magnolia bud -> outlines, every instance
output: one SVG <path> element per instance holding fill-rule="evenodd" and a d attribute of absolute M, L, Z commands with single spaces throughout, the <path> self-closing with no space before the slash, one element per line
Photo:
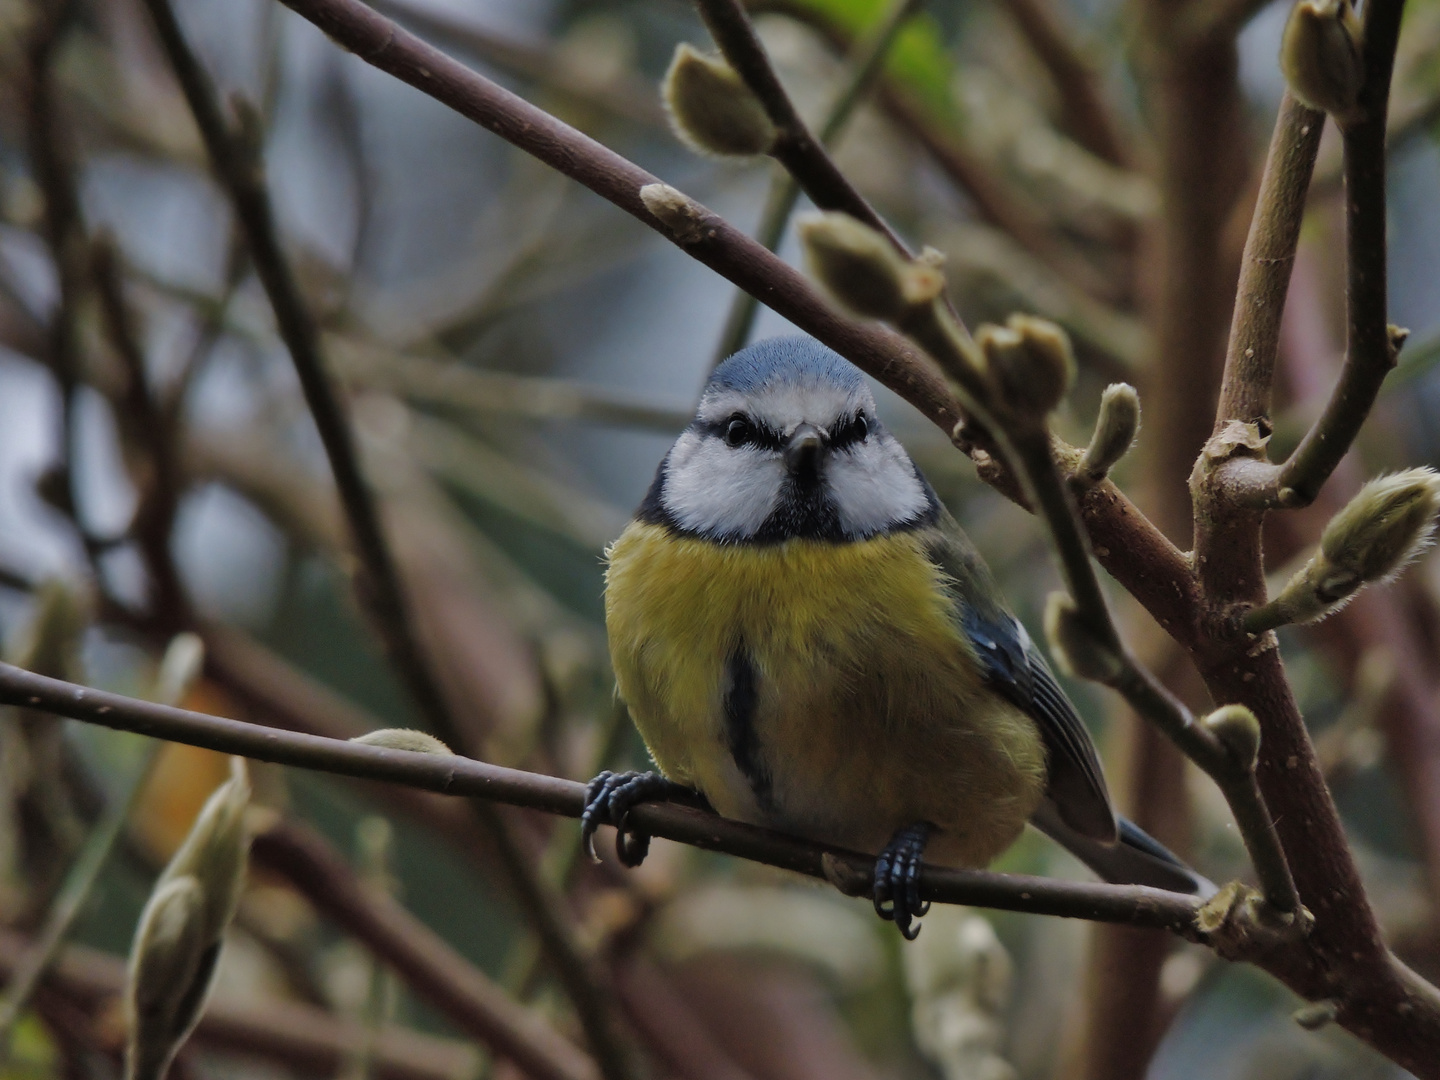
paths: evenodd
<path fill-rule="evenodd" d="M 1206 716 L 1203 721 L 1204 726 L 1214 735 L 1234 760 L 1248 770 L 1253 770 L 1258 759 L 1261 735 L 1260 723 L 1252 711 L 1243 705 L 1233 704 L 1220 708 Z"/>
<path fill-rule="evenodd" d="M 1014 417 L 1041 422 L 1059 405 L 1073 382 L 1075 371 L 1075 360 L 1068 336 L 1058 325 L 1043 319 L 1019 314 L 1010 316 L 1005 327 L 981 326 L 975 338 L 988 365 L 990 381 L 1002 404 Z"/>
<path fill-rule="evenodd" d="M 798 231 L 812 275 L 828 290 L 838 303 L 859 317 L 894 321 L 903 317 L 909 308 L 934 301 L 944 289 L 944 274 L 932 260 L 908 261 L 882 233 L 841 212 L 828 212 L 807 215 L 798 221 Z"/>
<path fill-rule="evenodd" d="M 662 84 L 662 94 L 675 134 L 698 153 L 720 156 L 752 156 L 766 153 L 774 144 L 778 132 L 761 103 L 736 72 L 722 58 L 703 55 L 688 44 L 679 44 Z"/>
<path fill-rule="evenodd" d="M 1112 647 L 1099 639 L 1081 617 L 1072 598 L 1063 592 L 1052 592 L 1047 599 L 1044 617 L 1044 627 L 1051 650 L 1062 670 L 1068 675 L 1107 684 L 1114 682 L 1124 671 L 1124 662 Z"/>
<path fill-rule="evenodd" d="M 1364 77 L 1361 43 L 1362 29 L 1349 0 L 1300 0 L 1292 10 L 1284 31 L 1280 55 L 1280 64 L 1294 97 L 1312 109 L 1343 115 L 1355 105 Z"/>
<path fill-rule="evenodd" d="M 231 758 L 232 778 L 215 791 L 202 809 L 186 839 L 162 873 L 140 917 L 130 955 L 125 1001 L 127 1021 L 126 1080 L 159 1080 L 200 1017 L 215 972 L 224 933 L 236 910 L 247 863 L 248 839 L 244 820 L 250 792 L 242 759 Z"/>
<path fill-rule="evenodd" d="M 394 728 L 396 729 L 379 729 L 351 739 L 351 742 L 383 748 L 430 754 L 449 755 L 453 753 L 445 743 L 431 735 L 419 730 Z"/>
<path fill-rule="evenodd" d="M 1138 431 L 1140 420 L 1140 405 L 1137 393 L 1133 387 L 1124 383 L 1110 384 L 1103 393 L 1093 435 L 1078 468 L 1078 475 L 1092 483 L 1102 480 L 1131 447 Z"/>
<path fill-rule="evenodd" d="M 1319 551 L 1292 577 L 1278 597 L 1261 611 L 1274 613 L 1267 626 L 1312 621 L 1336 610 L 1364 585 L 1384 580 L 1398 572 L 1430 543 L 1436 515 L 1440 510 L 1440 476 L 1431 469 L 1423 467 L 1371 480 L 1330 522 L 1322 535 Z"/>

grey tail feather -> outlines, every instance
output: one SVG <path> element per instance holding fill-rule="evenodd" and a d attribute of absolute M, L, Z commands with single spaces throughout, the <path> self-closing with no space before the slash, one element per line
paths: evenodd
<path fill-rule="evenodd" d="M 1119 842 L 1107 844 L 1082 835 L 1065 824 L 1047 801 L 1031 819 L 1034 825 L 1068 850 L 1104 880 L 1116 884 L 1136 884 L 1196 895 L 1207 899 L 1218 890 L 1214 884 L 1190 868 L 1176 856 L 1132 822 L 1122 817 L 1118 819 Z"/>

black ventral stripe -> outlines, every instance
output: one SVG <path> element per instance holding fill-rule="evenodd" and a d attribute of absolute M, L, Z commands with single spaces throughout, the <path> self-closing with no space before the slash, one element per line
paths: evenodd
<path fill-rule="evenodd" d="M 758 703 L 758 676 L 748 653 L 742 643 L 727 661 L 728 686 L 723 701 L 727 743 L 733 761 L 750 786 L 760 808 L 766 810 L 774 810 L 772 779 L 770 769 L 763 759 L 763 752 L 755 727 L 755 716 Z"/>

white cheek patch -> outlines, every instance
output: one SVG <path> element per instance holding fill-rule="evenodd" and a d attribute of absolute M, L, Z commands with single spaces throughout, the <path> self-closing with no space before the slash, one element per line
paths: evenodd
<path fill-rule="evenodd" d="M 721 439 L 686 431 L 673 448 L 667 465 L 662 500 L 666 512 L 684 530 L 715 536 L 746 538 L 758 532 L 777 504 L 786 473 L 780 455 L 754 447 L 729 448 Z"/>
<path fill-rule="evenodd" d="M 866 536 L 915 519 L 929 509 L 929 500 L 909 458 L 896 440 L 885 433 L 830 456 L 824 475 L 844 531 L 851 536 Z"/>

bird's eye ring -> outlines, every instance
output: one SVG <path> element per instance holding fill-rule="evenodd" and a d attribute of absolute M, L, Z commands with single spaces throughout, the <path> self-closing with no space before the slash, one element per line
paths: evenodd
<path fill-rule="evenodd" d="M 724 435 L 724 441 L 730 448 L 737 448 L 754 440 L 754 430 L 752 425 L 745 417 L 737 416 L 731 418 L 726 427 Z"/>

